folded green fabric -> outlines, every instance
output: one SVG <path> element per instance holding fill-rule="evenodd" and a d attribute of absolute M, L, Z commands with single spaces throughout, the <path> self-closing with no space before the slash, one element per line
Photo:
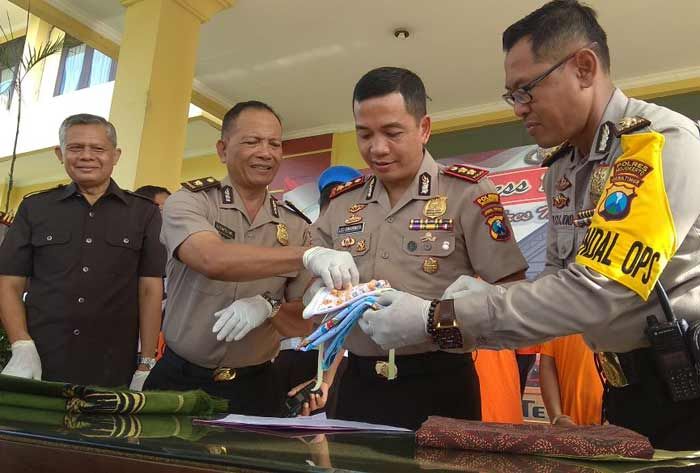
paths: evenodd
<path fill-rule="evenodd" d="M 31 380 L 12 376 L 0 375 L 0 405 L 77 413 L 140 414 L 159 414 L 204 415 L 227 412 L 228 408 L 228 400 L 212 397 L 200 390 L 179 392 L 175 391 L 157 391 L 135 392 L 127 390 L 92 387 L 62 383 Z"/>
<path fill-rule="evenodd" d="M 187 416 L 163 415 L 148 415 L 144 416 L 99 414 L 76 414 L 47 410 L 32 409 L 0 405 L 0 422 L 19 422 L 53 427 L 63 430 L 75 431 L 84 437 L 95 438 L 161 438 L 176 437 L 192 441 L 197 441 L 204 437 L 210 428 L 192 424 L 192 418 Z"/>
<path fill-rule="evenodd" d="M 0 405 L 0 422 L 18 422 L 43 425 L 57 427 L 62 427 L 67 413 L 57 411 L 30 409 L 25 408 Z"/>

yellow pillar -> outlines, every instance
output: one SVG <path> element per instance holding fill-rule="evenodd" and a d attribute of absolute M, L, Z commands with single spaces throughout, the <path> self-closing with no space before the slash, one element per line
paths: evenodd
<path fill-rule="evenodd" d="M 23 57 L 28 58 L 30 49 L 35 52 L 45 45 L 49 42 L 53 26 L 34 15 L 30 15 L 28 27 L 25 39 Z M 37 101 L 39 94 L 45 61 L 41 61 L 31 69 L 23 81 L 22 90 L 22 97 L 24 104 L 29 104 Z"/>
<path fill-rule="evenodd" d="M 119 53 L 117 73 L 109 118 L 117 129 L 119 145 L 122 149 L 122 156 L 113 176 L 121 187 L 131 189 L 147 184 L 164 186 L 174 190 L 179 186 L 186 135 L 188 109 L 191 97 L 200 25 L 218 12 L 233 5 L 234 0 L 120 0 L 126 8 L 124 34 Z"/>
<path fill-rule="evenodd" d="M 361 157 L 357 144 L 355 131 L 350 132 L 336 133 L 333 136 L 331 159 L 331 165 L 343 165 L 353 167 L 357 169 L 362 169 L 367 167 L 367 165 Z"/>

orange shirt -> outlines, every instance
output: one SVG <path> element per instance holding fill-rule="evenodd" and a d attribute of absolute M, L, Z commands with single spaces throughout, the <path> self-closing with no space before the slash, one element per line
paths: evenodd
<path fill-rule="evenodd" d="M 576 334 L 552 340 L 542 345 L 541 356 L 549 356 L 554 358 L 559 382 L 562 409 L 563 413 L 570 416 L 576 424 L 584 425 L 601 424 L 601 418 L 603 387 L 596 369 L 593 354 L 584 341 L 582 335 Z"/>
<path fill-rule="evenodd" d="M 479 349 L 475 354 L 475 367 L 479 377 L 480 384 L 482 419 L 485 422 L 523 423 L 523 416 L 520 389 L 519 373 L 514 352 L 510 350 L 502 350 L 498 351 Z"/>
<path fill-rule="evenodd" d="M 527 347 L 519 348 L 515 350 L 516 354 L 523 355 L 537 354 L 540 353 L 541 348 L 542 344 L 537 344 L 539 345 L 535 345 Z"/>
<path fill-rule="evenodd" d="M 163 332 L 160 332 L 159 335 L 158 339 L 156 355 L 156 359 L 159 360 L 163 356 L 166 345 L 165 342 L 165 338 Z"/>

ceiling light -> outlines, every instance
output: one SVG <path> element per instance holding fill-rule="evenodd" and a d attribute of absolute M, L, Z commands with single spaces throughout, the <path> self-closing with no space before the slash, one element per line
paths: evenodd
<path fill-rule="evenodd" d="M 407 29 L 403 28 L 398 28 L 394 30 L 394 34 L 395 38 L 403 40 L 407 39 L 410 35 L 409 31 Z"/>

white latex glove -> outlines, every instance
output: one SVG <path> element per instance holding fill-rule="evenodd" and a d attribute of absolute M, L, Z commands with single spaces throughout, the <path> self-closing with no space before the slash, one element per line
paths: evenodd
<path fill-rule="evenodd" d="M 303 254 L 303 263 L 305 267 L 315 275 L 320 277 L 328 288 L 342 289 L 350 286 L 359 284 L 359 273 L 352 255 L 348 252 L 344 251 L 339 251 L 321 247 L 312 247 Z"/>
<path fill-rule="evenodd" d="M 471 276 L 466 276 L 464 275 L 457 278 L 444 292 L 441 299 L 456 299 L 462 296 L 465 296 L 467 291 L 477 292 L 490 291 L 494 286 L 480 279 L 475 278 Z"/>
<path fill-rule="evenodd" d="M 302 299 L 303 305 L 305 307 L 311 302 L 316 293 L 324 287 L 324 284 L 322 280 L 317 278 L 313 280 L 312 284 L 309 287 L 305 292 Z"/>
<path fill-rule="evenodd" d="M 35 345 L 32 340 L 20 340 L 15 342 L 11 346 L 12 354 L 11 358 L 5 368 L 3 369 L 2 374 L 37 380 L 41 380 L 42 372 L 41 361 Z"/>
<path fill-rule="evenodd" d="M 147 378 L 150 373 L 150 370 L 144 371 L 140 370 L 136 370 L 133 376 L 130 384 L 129 389 L 133 391 L 139 391 L 139 392 L 143 390 L 143 386 Z"/>
<path fill-rule="evenodd" d="M 430 301 L 426 300 L 405 292 L 390 290 L 380 295 L 377 299 L 376 304 L 383 307 L 378 310 L 368 309 L 359 320 L 359 326 L 372 340 L 386 350 L 415 345 L 432 341 L 427 331 L 427 323 Z"/>
<path fill-rule="evenodd" d="M 215 313 L 214 316 L 218 318 L 213 327 L 213 333 L 217 333 L 217 340 L 222 341 L 231 342 L 232 340 L 239 341 L 252 330 L 262 324 L 265 320 L 271 316 L 272 310 L 271 304 L 260 295 L 256 296 L 237 300 L 227 307 Z"/>

